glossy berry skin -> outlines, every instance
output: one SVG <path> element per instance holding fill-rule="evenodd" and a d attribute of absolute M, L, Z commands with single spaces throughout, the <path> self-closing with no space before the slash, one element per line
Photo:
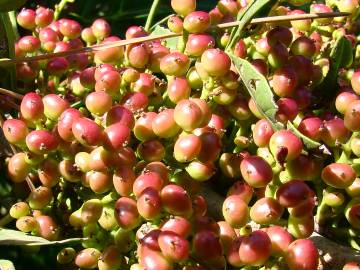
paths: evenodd
<path fill-rule="evenodd" d="M 336 188 L 342 189 L 347 187 L 351 185 L 354 181 L 356 177 L 356 174 L 354 170 L 350 165 L 343 163 L 333 163 L 327 166 L 322 170 L 321 177 L 326 184 Z"/>
<path fill-rule="evenodd" d="M 338 143 L 345 143 L 348 139 L 350 137 L 350 133 L 349 129 L 352 128 L 345 125 L 349 122 L 345 122 L 343 119 L 336 117 L 335 118 L 325 121 L 321 127 L 321 139 L 329 146 L 334 146 Z M 351 108 L 352 103 L 347 108 Z M 344 119 L 349 119 L 345 117 L 344 117 Z M 355 118 L 355 122 L 357 121 Z"/>
<path fill-rule="evenodd" d="M 97 40 L 102 40 L 109 36 L 111 31 L 111 28 L 109 24 L 106 20 L 99 18 L 92 23 L 91 28 L 92 31 Z"/>
<path fill-rule="evenodd" d="M 261 265 L 265 263 L 269 257 L 271 252 L 271 241 L 268 235 L 264 231 L 259 230 L 252 232 L 249 236 L 245 236 L 241 243 L 239 250 L 239 256 L 241 261 L 248 265 L 257 266 Z"/>
<path fill-rule="evenodd" d="M 53 133 L 50 132 L 45 130 L 35 130 L 31 132 L 26 136 L 26 144 L 30 151 L 36 154 L 45 154 L 50 152 L 56 149 L 57 148 L 59 143 L 58 140 Z"/>
<path fill-rule="evenodd" d="M 319 257 L 318 251 L 317 249 L 311 240 L 307 239 L 299 239 L 291 243 L 288 248 L 285 255 L 285 260 L 290 270 L 316 270 L 318 266 L 319 262 L 318 263 Z"/>
<path fill-rule="evenodd" d="M 165 211 L 173 215 L 181 216 L 185 217 L 189 216 L 192 212 L 192 203 L 190 198 L 186 190 L 181 187 L 177 185 L 171 184 L 169 184 L 162 189 L 160 194 L 161 198 Z"/>
<path fill-rule="evenodd" d="M 39 236 L 46 239 L 50 241 L 54 241 L 58 239 L 60 231 L 60 229 L 58 225 L 57 225 L 52 217 L 44 215 L 41 215 L 36 217 L 36 222 L 37 220 L 38 226 L 36 232 Z"/>
<path fill-rule="evenodd" d="M 171 0 L 171 6 L 176 13 L 182 16 L 185 16 L 194 11 L 195 11 L 196 7 L 196 0 L 184 0 L 186 1 L 180 0 Z"/>
<path fill-rule="evenodd" d="M 165 258 L 163 254 L 161 252 L 153 250 L 145 246 L 141 245 L 138 248 L 139 260 L 141 267 L 142 267 L 149 270 L 169 270 L 173 269 L 173 266 L 171 262 Z"/>
<path fill-rule="evenodd" d="M 77 141 L 79 141 L 82 145 L 89 146 L 94 146 L 98 144 L 102 138 L 103 134 L 101 129 L 100 126 L 95 123 L 95 122 L 88 118 L 82 118 L 77 119 L 73 122 L 72 126 L 72 130 L 75 137 Z"/>
<path fill-rule="evenodd" d="M 292 67 L 282 67 L 284 68 L 277 69 L 274 74 L 272 82 L 272 86 L 274 91 L 278 96 L 283 97 L 287 97 L 291 96 L 297 85 L 298 81 L 297 75 Z"/>
<path fill-rule="evenodd" d="M 312 39 L 305 37 L 299 37 L 292 43 L 291 47 L 291 51 L 293 55 L 302 55 L 306 57 L 311 59 L 312 58 L 316 51 L 316 47 L 314 42 Z"/>
<path fill-rule="evenodd" d="M 24 182 L 26 177 L 29 173 L 31 169 L 29 165 L 26 161 L 26 154 L 22 152 L 18 153 L 17 153 L 10 158 L 8 164 L 8 172 L 7 170 L 8 175 L 13 182 L 18 183 Z"/>
<path fill-rule="evenodd" d="M 201 139 L 199 137 L 192 134 L 188 134 L 190 135 L 186 135 L 179 137 L 174 146 L 174 156 L 177 161 L 182 163 L 189 162 L 196 158 L 197 158 L 200 153 L 202 145 Z"/>
<path fill-rule="evenodd" d="M 143 141 L 144 141 L 156 138 L 156 136 L 152 128 L 152 124 L 157 115 L 155 112 L 147 112 L 139 118 L 137 120 L 135 123 L 135 126 L 133 130 L 135 136 L 138 140 Z"/>
<path fill-rule="evenodd" d="M 237 181 L 228 189 L 227 196 L 235 195 L 240 197 L 246 204 L 248 204 L 252 198 L 254 191 L 252 187 L 248 184 L 245 182 L 241 181 Z"/>
<path fill-rule="evenodd" d="M 254 221 L 259 224 L 271 224 L 276 223 L 277 220 L 279 220 L 283 213 L 283 208 L 276 199 L 269 197 L 265 197 L 260 199 L 251 207 L 250 212 L 250 218 Z"/>
<path fill-rule="evenodd" d="M 36 16 L 36 14 L 34 10 L 25 8 L 21 10 L 17 16 L 17 23 L 22 27 L 28 30 L 33 30 L 36 26 L 35 20 Z"/>
<path fill-rule="evenodd" d="M 208 13 L 203 11 L 196 11 L 189 13 L 184 19 L 183 25 L 184 29 L 190 33 L 192 33 L 196 34 L 204 32 L 209 28 L 210 24 L 210 17 Z"/>
<path fill-rule="evenodd" d="M 132 229 L 138 226 L 140 219 L 139 212 L 138 212 L 136 203 L 133 199 L 125 197 L 121 197 L 123 198 L 118 199 L 115 204 L 115 217 L 117 221 L 121 228 L 128 229 Z"/>
<path fill-rule="evenodd" d="M 192 248 L 194 252 L 196 257 L 203 260 L 212 259 L 212 258 L 220 256 L 222 252 L 222 247 L 220 242 L 218 238 L 212 231 L 206 230 L 202 230 L 197 233 L 194 236 L 192 243 Z"/>
<path fill-rule="evenodd" d="M 191 131 L 195 129 L 196 128 L 200 127 L 203 120 L 202 117 L 202 112 L 199 106 L 194 102 L 190 100 L 181 100 L 176 106 L 174 112 L 174 119 L 178 126 L 180 126 L 183 130 L 187 131 Z"/>
<path fill-rule="evenodd" d="M 54 17 L 54 11 L 51 9 L 42 7 L 38 7 L 36 11 L 36 15 L 35 20 L 36 25 L 42 28 L 47 26 L 53 21 Z"/>
<path fill-rule="evenodd" d="M 266 37 L 268 42 L 270 46 L 272 46 L 278 42 L 279 42 L 283 43 L 287 48 L 291 43 L 293 38 L 291 31 L 289 29 L 289 28 L 282 26 L 277 26 L 268 31 Z"/>
<path fill-rule="evenodd" d="M 86 248 L 79 252 L 75 258 L 75 264 L 79 267 L 83 268 L 84 269 L 93 269 L 97 267 L 99 258 L 100 258 L 101 254 L 102 253 L 98 250 L 94 248 Z"/>
<path fill-rule="evenodd" d="M 249 210 L 247 205 L 240 196 L 234 195 L 230 195 L 232 196 L 227 197 L 223 203 L 222 210 L 225 221 L 229 223 L 233 228 L 240 228 L 246 224 L 248 220 L 249 214 Z"/>
<path fill-rule="evenodd" d="M 188 55 L 197 57 L 201 56 L 203 52 L 207 49 L 212 48 L 215 46 L 215 42 L 214 38 L 210 35 L 206 34 L 191 34 L 188 39 L 186 46 L 185 51 Z"/>
<path fill-rule="evenodd" d="M 125 144 L 129 142 L 130 138 L 130 133 L 131 133 L 130 129 L 126 126 L 118 122 L 107 127 L 104 131 L 103 141 L 105 148 L 109 149 L 110 150 L 118 150 L 122 148 Z"/>
<path fill-rule="evenodd" d="M 344 114 L 349 104 L 359 99 L 359 96 L 353 92 L 351 91 L 343 91 L 337 95 L 335 103 L 335 106 L 338 112 L 339 112 L 342 114 Z"/>
<path fill-rule="evenodd" d="M 157 115 L 152 122 L 152 129 L 153 131 L 158 137 L 163 138 L 170 138 L 176 135 L 180 130 L 180 128 L 176 123 L 174 119 L 174 109 L 165 109 L 157 114 Z"/>
<path fill-rule="evenodd" d="M 31 92 L 25 95 L 21 101 L 20 110 L 21 113 L 23 118 L 30 121 L 36 121 L 41 119 L 44 115 L 44 105 L 41 98 L 38 94 Z"/>
<path fill-rule="evenodd" d="M 125 107 L 121 105 L 118 105 L 111 107 L 109 111 L 106 114 L 105 118 L 106 126 L 108 126 L 115 123 L 120 123 L 132 129 L 134 127 L 135 121 L 133 113 L 128 109 Z"/>
<path fill-rule="evenodd" d="M 174 76 L 181 76 L 185 75 L 190 65 L 190 61 L 188 57 L 184 54 L 179 52 L 173 52 L 163 57 L 160 62 L 160 68 L 163 73 L 167 75 Z"/>
<path fill-rule="evenodd" d="M 159 246 L 164 256 L 170 260 L 175 262 L 179 262 L 184 261 L 188 258 L 189 254 L 189 242 L 184 238 L 174 232 L 168 231 L 162 231 L 159 236 L 158 240 Z"/>
<path fill-rule="evenodd" d="M 159 191 L 154 188 L 150 187 L 147 187 L 141 194 L 138 199 L 137 202 L 137 208 L 139 212 L 140 215 L 144 218 L 148 220 L 151 220 L 157 218 L 160 213 L 162 209 L 162 203 Z"/>
<path fill-rule="evenodd" d="M 318 117 L 307 117 L 302 120 L 299 125 L 298 128 L 299 131 L 306 136 L 316 141 L 319 141 L 321 138 L 321 131 L 320 129 L 322 125 L 322 120 Z"/>
<path fill-rule="evenodd" d="M 278 107 L 278 110 L 276 114 L 276 118 L 278 121 L 283 123 L 287 123 L 287 121 L 293 121 L 296 117 L 298 114 L 299 110 L 297 102 L 294 99 L 290 98 L 280 98 L 276 103 Z"/>
<path fill-rule="evenodd" d="M 360 123 L 359 119 L 360 113 L 360 101 L 358 100 L 356 100 L 349 104 L 348 107 L 345 112 L 344 117 L 344 121 L 345 127 L 351 131 L 359 131 L 360 129 Z"/>
<path fill-rule="evenodd" d="M 255 125 L 253 129 L 253 135 L 254 143 L 259 147 L 263 147 L 267 146 L 269 142 L 272 135 L 273 135 L 274 131 L 270 123 L 265 119 L 260 119 Z"/>
<path fill-rule="evenodd" d="M 60 116 L 64 111 L 70 107 L 70 105 L 68 101 L 55 94 L 49 94 L 45 96 L 44 96 L 42 100 L 43 100 L 44 108 L 44 113 L 47 118 L 53 120 L 53 121 L 57 121 Z"/>
<path fill-rule="evenodd" d="M 17 44 L 18 44 L 19 49 L 26 53 L 32 53 L 40 49 L 40 41 L 38 38 L 31 36 L 25 36 L 21 38 L 20 39 Z"/>
<path fill-rule="evenodd" d="M 231 65 L 231 61 L 228 55 L 224 52 L 219 49 L 208 49 L 202 54 L 201 59 L 201 64 L 202 62 L 204 68 L 209 75 L 214 76 L 218 76 L 220 77 L 225 75 L 229 70 Z"/>
<path fill-rule="evenodd" d="M 298 180 L 292 180 L 284 184 L 279 187 L 276 193 L 276 197 L 279 203 L 284 207 L 293 207 L 298 205 L 306 200 L 310 195 L 310 189 L 307 185 L 307 184 L 302 181 Z"/>
<path fill-rule="evenodd" d="M 272 254 L 281 255 L 285 254 L 289 246 L 293 240 L 293 238 L 289 232 L 284 228 L 280 226 L 274 225 L 273 225 L 264 229 L 264 230 L 268 235 L 271 241 L 272 246 L 271 251 Z"/>
<path fill-rule="evenodd" d="M 355 71 L 357 72 L 354 72 L 351 78 L 351 85 L 354 92 L 358 94 L 360 93 L 360 71 Z"/>
<path fill-rule="evenodd" d="M 4 135 L 8 142 L 12 144 L 18 145 L 20 146 L 25 144 L 25 139 L 27 135 L 29 132 L 28 128 L 25 122 L 21 120 L 17 119 L 9 119 L 5 120 L 2 127 Z"/>
<path fill-rule="evenodd" d="M 303 147 L 301 140 L 290 131 L 286 130 L 281 130 L 276 132 L 271 136 L 271 138 L 269 144 L 271 152 L 277 160 L 282 159 L 286 160 L 290 160 L 294 159 L 300 155 Z M 284 157 L 280 157 L 281 153 L 284 149 Z"/>
<path fill-rule="evenodd" d="M 163 188 L 164 184 L 164 181 L 158 173 L 149 171 L 146 171 L 138 176 L 133 184 L 133 192 L 136 197 L 139 197 L 142 193 L 147 187 L 152 187 L 159 191 Z"/>
<path fill-rule="evenodd" d="M 190 98 L 191 89 L 189 83 L 187 79 L 183 77 L 175 77 L 175 78 L 169 81 L 168 84 L 167 91 L 169 98 L 172 102 L 176 104 L 180 101 L 186 99 Z"/>
<path fill-rule="evenodd" d="M 359 270 L 360 268 L 360 267 L 359 263 L 358 263 L 354 261 L 348 261 L 350 262 L 345 262 L 347 263 L 343 266 L 342 270 Z"/>
<path fill-rule="evenodd" d="M 111 96 L 107 93 L 103 91 L 96 91 L 98 92 L 93 92 L 88 95 L 87 96 L 85 100 L 85 104 L 88 110 L 92 113 L 96 115 L 102 115 L 105 113 L 110 109 L 112 105 L 112 101 Z"/>
<path fill-rule="evenodd" d="M 247 157 L 241 162 L 240 167 L 241 173 L 243 177 L 244 180 L 251 186 L 255 188 L 265 187 L 272 179 L 273 177 L 273 173 L 271 167 L 262 157 L 256 156 L 249 156 L 251 157 Z"/>

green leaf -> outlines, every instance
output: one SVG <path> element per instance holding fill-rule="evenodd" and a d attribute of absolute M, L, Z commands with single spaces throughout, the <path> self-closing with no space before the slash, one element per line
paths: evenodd
<path fill-rule="evenodd" d="M 15 266 L 14 265 L 11 261 L 7 260 L 0 260 L 0 269 L 3 270 L 15 270 Z"/>
<path fill-rule="evenodd" d="M 232 54 L 229 54 L 242 80 L 250 95 L 254 100 L 258 109 L 263 116 L 270 122 L 275 130 L 279 130 L 285 128 L 281 123 L 277 122 L 275 116 L 278 108 L 274 100 L 274 96 L 266 78 L 260 73 L 256 69 L 253 65 L 246 60 L 239 58 Z"/>
<path fill-rule="evenodd" d="M 154 28 L 154 29 L 151 34 L 151 36 L 155 36 L 160 35 L 173 33 L 170 30 L 159 25 L 156 25 Z M 179 39 L 179 37 L 172 37 L 174 38 L 170 38 L 166 39 L 166 46 L 171 49 L 175 49 L 177 48 L 177 44 Z"/>
<path fill-rule="evenodd" d="M 337 80 L 340 67 L 341 68 L 348 67 L 352 64 L 353 60 L 353 51 L 351 42 L 343 36 L 338 39 L 335 44 L 331 51 L 329 59 L 330 61 L 330 67 L 329 71 L 321 84 L 317 88 L 319 93 L 326 99 L 332 98 L 338 88 Z"/>
<path fill-rule="evenodd" d="M 85 238 L 71 238 L 63 240 L 55 241 L 50 241 L 40 237 L 29 235 L 25 233 L 19 231 L 7 229 L 4 229 L 0 228 L 0 245 L 21 245 L 34 246 L 51 245 L 55 245 L 66 244 L 72 242 L 85 240 Z"/>
<path fill-rule="evenodd" d="M 273 6 L 277 3 L 277 0 L 254 0 L 248 5 L 244 11 L 239 13 L 237 17 L 237 20 L 241 23 L 239 23 L 238 27 L 232 29 L 230 37 L 230 41 L 226 47 L 226 50 L 233 48 L 238 39 L 243 35 L 242 31 L 246 26 L 254 17 L 259 16 L 267 16 Z"/>
<path fill-rule="evenodd" d="M 18 38 L 18 33 L 16 24 L 15 13 L 13 12 L 2 12 L 4 13 L 0 13 L 0 25 L 1 23 L 0 29 L 4 29 L 5 35 L 2 33 L 0 34 L 1 38 L 5 38 L 6 40 L 7 53 L 6 57 L 15 58 L 15 45 L 16 41 Z M 15 66 L 11 66 L 13 67 L 7 67 L 4 71 L 9 74 L 10 80 L 10 81 L 6 86 L 11 88 L 9 89 L 15 89 L 15 83 L 16 71 Z"/>
<path fill-rule="evenodd" d="M 287 129 L 291 130 L 294 134 L 302 140 L 304 145 L 309 149 L 319 148 L 321 145 L 321 144 L 317 142 L 306 136 L 299 131 L 298 130 L 291 122 L 288 122 L 287 125 Z"/>

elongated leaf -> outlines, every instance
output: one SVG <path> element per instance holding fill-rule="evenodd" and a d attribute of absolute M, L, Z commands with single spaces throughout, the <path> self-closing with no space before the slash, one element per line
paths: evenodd
<path fill-rule="evenodd" d="M 285 127 L 281 123 L 277 122 L 275 116 L 278 108 L 274 100 L 274 96 L 266 78 L 260 73 L 256 69 L 253 65 L 246 60 L 237 57 L 232 54 L 229 54 L 235 66 L 239 73 L 240 77 L 252 98 L 253 98 L 259 111 L 272 125 L 275 130 L 279 130 Z"/>
<path fill-rule="evenodd" d="M 151 34 L 152 35 L 160 35 L 172 33 L 170 30 L 159 25 L 156 25 L 154 28 L 154 29 Z M 166 46 L 171 49 L 175 49 L 177 48 L 177 44 L 179 39 L 179 37 L 172 37 L 174 38 L 170 38 L 166 39 Z"/>
<path fill-rule="evenodd" d="M 15 266 L 14 265 L 11 261 L 7 260 L 0 260 L 0 269 L 3 270 L 15 270 Z"/>
<path fill-rule="evenodd" d="M 287 125 L 287 129 L 291 130 L 294 134 L 302 140 L 304 145 L 309 149 L 319 148 L 321 145 L 321 144 L 317 142 L 306 136 L 299 131 L 297 129 L 291 122 L 288 122 Z"/>
<path fill-rule="evenodd" d="M 0 36 L 5 41 L 7 51 L 5 57 L 15 58 L 15 44 L 18 37 L 18 33 L 16 23 L 15 17 L 15 13 L 13 12 L 5 12 L 1 13 L 0 11 L 0 25 L 1 23 L 0 29 L 4 29 L 4 33 L 1 33 Z M 10 89 L 15 89 L 15 77 L 16 73 L 15 66 L 11 66 L 13 67 L 8 67 L 5 69 L 1 69 L 2 72 L 9 74 L 9 81 L 6 82 L 8 83 L 3 85 L 10 87 Z M 2 82 L 3 83 L 4 83 L 4 78 Z"/>
<path fill-rule="evenodd" d="M 31 246 L 50 245 L 54 245 L 65 244 L 71 242 L 84 240 L 86 238 L 73 238 L 57 241 L 50 241 L 45 239 L 41 237 L 33 236 L 19 231 L 7 229 L 4 229 L 0 228 L 0 245 L 26 245 Z"/>
<path fill-rule="evenodd" d="M 271 9 L 277 2 L 277 0 L 254 0 L 248 5 L 244 11 L 239 13 L 237 17 L 237 19 L 240 23 L 237 27 L 232 29 L 230 37 L 230 41 L 226 47 L 226 49 L 229 49 L 233 47 L 237 41 L 242 35 L 242 32 L 245 27 L 254 17 L 259 16 L 265 16 L 269 13 Z"/>
<path fill-rule="evenodd" d="M 336 42 L 330 54 L 329 61 L 330 59 L 330 69 L 323 81 L 317 88 L 318 89 L 318 93 L 322 95 L 326 99 L 333 97 L 337 89 L 337 81 L 339 70 L 340 68 L 347 67 L 352 64 L 353 58 L 353 52 L 351 43 L 346 37 L 340 37 Z"/>

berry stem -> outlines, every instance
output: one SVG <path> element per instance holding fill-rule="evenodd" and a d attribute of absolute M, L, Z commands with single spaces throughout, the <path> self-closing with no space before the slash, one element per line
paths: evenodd
<path fill-rule="evenodd" d="M 54 20 L 57 20 L 59 18 L 60 14 L 65 7 L 68 2 L 72 3 L 73 2 L 76 0 L 61 0 L 59 4 L 55 5 L 54 18 Z"/>
<path fill-rule="evenodd" d="M 146 21 L 145 28 L 144 26 L 145 31 L 149 31 L 153 20 L 159 4 L 160 2 L 160 0 L 154 0 L 152 4 L 151 8 L 149 12 L 149 14 Z"/>

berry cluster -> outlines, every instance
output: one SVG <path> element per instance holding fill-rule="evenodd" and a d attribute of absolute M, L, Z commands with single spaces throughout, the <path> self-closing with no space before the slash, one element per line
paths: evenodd
<path fill-rule="evenodd" d="M 310 5 L 310 13 L 322 13 L 337 10 L 352 13 L 349 17 L 309 19 L 286 22 L 264 24 L 254 29 L 244 29 L 248 35 L 232 37 L 231 30 L 216 29 L 218 23 L 235 21 L 237 16 L 251 5 L 251 1 L 220 0 L 210 12 L 196 11 L 196 0 L 172 0 L 171 5 L 176 14 L 169 17 L 166 23 L 169 30 L 181 34 L 175 46 L 166 40 L 150 41 L 57 57 L 47 60 L 18 63 L 16 67 L 19 91 L 24 93 L 18 111 L 12 113 L 3 123 L 4 136 L 18 151 L 7 160 L 8 174 L 14 186 L 24 188 L 25 199 L 14 204 L 8 212 L 15 219 L 17 229 L 52 241 L 74 237 L 84 238 L 81 244 L 64 247 L 57 256 L 58 263 L 70 268 L 93 269 L 169 270 L 236 269 L 271 269 L 316 270 L 319 264 L 319 253 L 313 242 L 309 239 L 317 223 L 322 233 L 348 240 L 354 248 L 360 249 L 360 137 L 360 71 L 355 71 L 360 63 L 360 52 L 357 35 L 360 25 L 356 20 L 359 9 L 358 0 L 328 1 L 327 5 L 315 3 Z M 103 19 L 96 19 L 90 27 L 83 28 L 77 21 L 69 19 L 54 20 L 54 11 L 40 6 L 36 10 L 22 9 L 17 16 L 18 25 L 32 33 L 16 42 L 16 58 L 74 50 L 121 40 L 118 36 L 112 35 L 110 24 Z M 255 98 L 248 86 L 242 82 L 241 67 L 234 62 L 233 58 L 244 59 L 257 77 L 266 79 L 272 95 L 257 87 L 257 80 L 251 79 L 254 91 L 264 91 L 264 97 Z M 223 220 L 212 218 L 213 209 L 208 209 L 209 198 L 201 189 L 210 185 L 226 197 L 222 205 Z M 269 15 L 304 14 L 303 10 L 275 4 Z M 126 40 L 152 35 L 139 26 L 131 26 L 125 33 Z M 334 68 L 338 66 L 335 92 L 329 95 L 324 88 Z M 333 50 L 341 42 L 350 46 L 339 59 L 334 59 Z M 297 7 L 311 2 L 303 0 L 290 0 L 290 5 Z M 349 262 L 343 269 L 360 269 L 354 262 Z M 268 113 L 275 108 L 273 119 Z"/>

